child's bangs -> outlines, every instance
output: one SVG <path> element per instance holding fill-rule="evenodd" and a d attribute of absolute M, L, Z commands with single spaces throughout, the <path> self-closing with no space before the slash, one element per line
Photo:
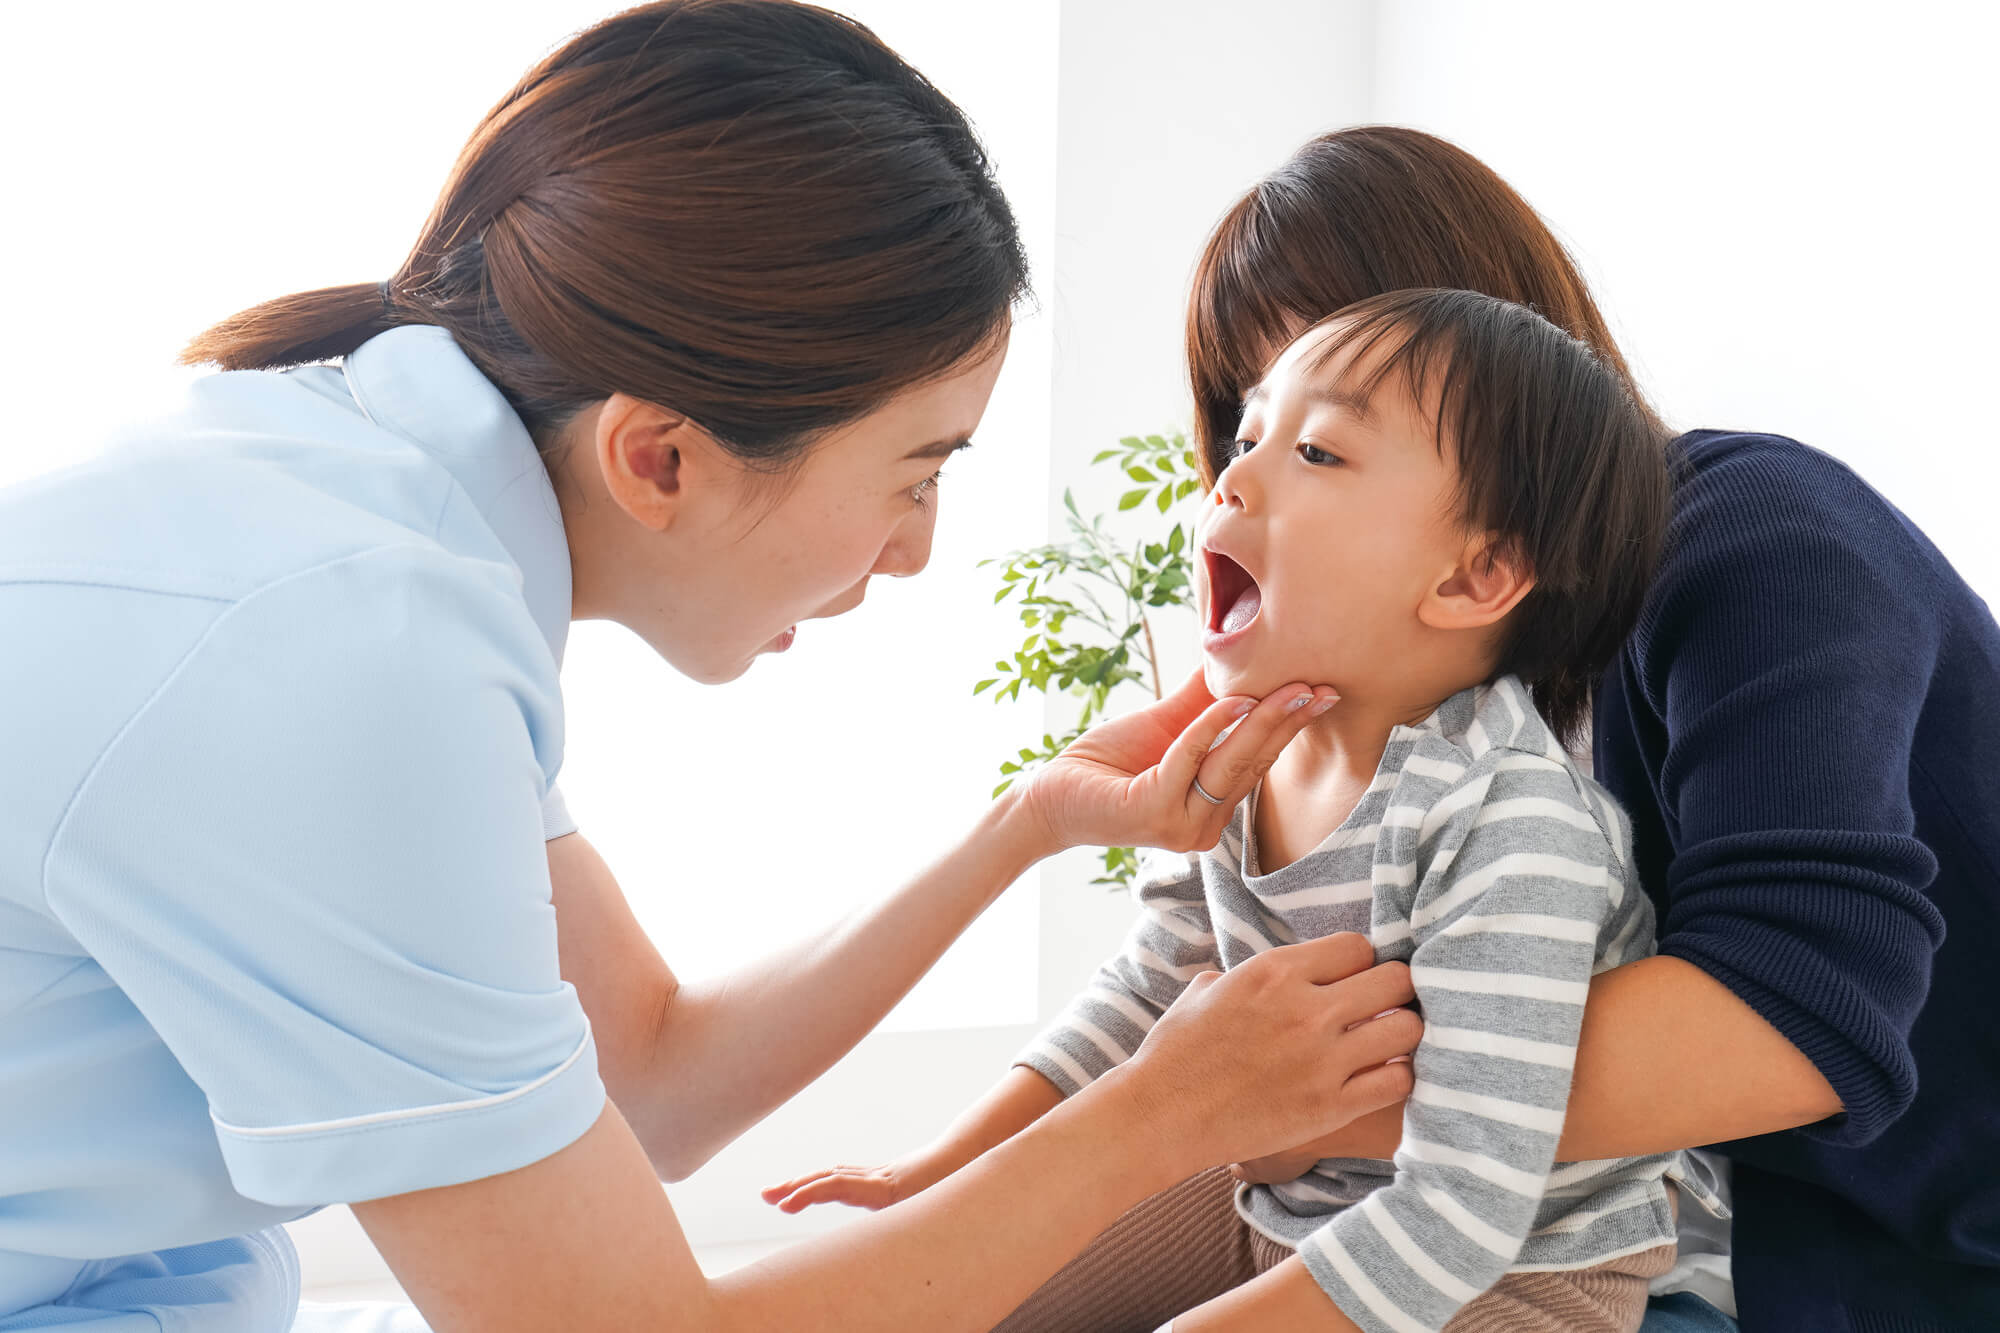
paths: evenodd
<path fill-rule="evenodd" d="M 1413 289 L 1385 294 L 1346 308 L 1315 326 L 1334 330 L 1306 362 L 1308 372 L 1316 375 L 1345 353 L 1349 360 L 1337 387 L 1362 402 L 1370 402 L 1388 380 L 1400 379 L 1420 415 L 1429 425 L 1441 454 L 1449 441 L 1455 451 L 1466 438 L 1472 412 L 1470 377 L 1457 373 L 1463 330 L 1443 291 L 1432 289 Z"/>

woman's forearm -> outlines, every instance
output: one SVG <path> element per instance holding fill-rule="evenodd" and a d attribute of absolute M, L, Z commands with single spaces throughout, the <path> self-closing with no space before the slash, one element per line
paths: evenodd
<path fill-rule="evenodd" d="M 1585 1012 L 1569 1107 L 1559 1151 L 1562 1160 L 1589 1160 L 1649 1154 L 1780 1131 L 1825 1119 L 1843 1109 L 1830 1084 L 1796 1047 L 1724 985 L 1685 959 L 1659 956 L 1627 964 L 1594 978 Z"/>
<path fill-rule="evenodd" d="M 1686 960 L 1663 956 L 1639 960 L 1599 975 L 1591 982 L 1558 1157 L 1565 1162 L 1646 1155 L 1779 1131 L 1822 1120 L 1843 1109 L 1831 1086 L 1804 1055 L 1723 984 Z M 1394 1108 L 1360 1118 L 1314 1146 L 1319 1155 L 1391 1158 L 1400 1144 L 1402 1120 Z"/>
<path fill-rule="evenodd" d="M 1201 1157 L 1169 1143 L 1153 1143 L 1143 1127 L 1170 1123 L 1141 1109 L 1145 1099 L 1128 1096 L 1115 1072 L 927 1191 L 884 1211 L 857 1218 L 830 1235 L 796 1246 L 709 1283 L 722 1328 L 737 1333 L 816 1325 L 841 1328 L 976 1333 L 994 1325 L 1124 1211 L 1202 1167 Z"/>
<path fill-rule="evenodd" d="M 662 1022 L 654 1067 L 670 1075 L 653 1079 L 642 1107 L 625 1107 L 648 1150 L 673 1179 L 687 1174 L 827 1070 L 880 1022 L 978 915 L 1010 885 L 1055 848 L 1015 790 L 993 802 L 964 841 L 897 892 L 846 917 L 829 931 L 796 942 L 714 981 L 683 983 Z"/>

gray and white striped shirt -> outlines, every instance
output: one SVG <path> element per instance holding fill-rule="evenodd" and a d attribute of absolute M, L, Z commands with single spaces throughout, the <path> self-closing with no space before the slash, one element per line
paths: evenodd
<path fill-rule="evenodd" d="M 1682 1176 L 1679 1154 L 1574 1163 L 1555 1162 L 1589 978 L 1653 951 L 1653 912 L 1630 867 L 1629 828 L 1618 806 L 1560 748 L 1514 677 L 1457 693 L 1419 726 L 1394 729 L 1374 780 L 1350 816 L 1312 852 L 1271 874 L 1259 874 L 1254 836 L 1256 794 L 1239 807 L 1213 853 L 1150 857 L 1134 890 L 1143 910 L 1122 951 L 1019 1059 L 1071 1094 L 1131 1055 L 1157 1018 L 1198 971 L 1235 966 L 1265 948 L 1342 931 L 1366 933 L 1379 959 L 1408 961 L 1426 1030 L 1414 1057 L 1415 1083 L 1396 1160 L 1325 1159 L 1292 1183 L 1239 1188 L 1238 1209 L 1250 1226 L 1297 1249 L 1318 1282 L 1352 1320 L 1371 1333 L 1434 1331 L 1508 1271 L 1580 1269 L 1675 1240 L 1665 1176 Z"/>

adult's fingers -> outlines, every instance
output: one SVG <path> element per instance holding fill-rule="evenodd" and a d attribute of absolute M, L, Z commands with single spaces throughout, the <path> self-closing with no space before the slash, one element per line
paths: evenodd
<path fill-rule="evenodd" d="M 1376 1016 L 1412 1003 L 1415 996 L 1408 965 L 1393 961 L 1378 965 L 1363 972 L 1327 984 L 1326 990 L 1332 1003 L 1332 1018 L 1343 1025 L 1359 1024 Z"/>
<path fill-rule="evenodd" d="M 1205 710 L 1217 702 L 1207 686 L 1204 669 L 1196 668 L 1179 686 L 1152 707 L 1157 710 L 1162 723 L 1175 733 L 1183 730 Z"/>
<path fill-rule="evenodd" d="M 1413 1010 L 1399 1008 L 1350 1029 L 1342 1036 L 1341 1054 L 1354 1068 L 1363 1069 L 1382 1064 L 1414 1051 L 1423 1034 L 1423 1022 Z"/>
<path fill-rule="evenodd" d="M 1348 1079 L 1342 1088 L 1342 1103 L 1358 1118 L 1371 1112 L 1405 1101 L 1411 1094 L 1414 1084 L 1414 1075 L 1410 1063 L 1380 1065 L 1359 1071 Z"/>
<path fill-rule="evenodd" d="M 1172 745 L 1156 770 L 1161 788 L 1168 792 L 1180 794 L 1191 800 L 1199 800 L 1192 787 L 1195 776 L 1219 736 L 1256 707 L 1255 701 L 1240 697 L 1231 697 L 1212 704 L 1187 725 Z M 1212 795 L 1220 797 L 1221 793 L 1210 789 Z"/>
<path fill-rule="evenodd" d="M 1298 732 L 1332 708 L 1341 697 L 1334 690 L 1294 684 L 1272 692 L 1218 745 L 1204 754 L 1196 772 L 1203 788 L 1230 808 L 1246 797 L 1277 756 Z"/>
<path fill-rule="evenodd" d="M 1352 930 L 1272 948 L 1259 956 L 1266 966 L 1281 966 L 1298 970 L 1307 980 L 1325 986 L 1366 970 L 1375 965 L 1374 948 L 1365 936 Z"/>

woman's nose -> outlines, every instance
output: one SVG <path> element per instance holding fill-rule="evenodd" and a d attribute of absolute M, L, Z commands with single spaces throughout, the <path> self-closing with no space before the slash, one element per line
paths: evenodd
<path fill-rule="evenodd" d="M 933 491 L 928 505 L 899 524 L 881 551 L 870 573 L 895 577 L 909 577 L 921 572 L 927 565 L 931 554 L 936 521 L 936 507 L 941 498 Z"/>

